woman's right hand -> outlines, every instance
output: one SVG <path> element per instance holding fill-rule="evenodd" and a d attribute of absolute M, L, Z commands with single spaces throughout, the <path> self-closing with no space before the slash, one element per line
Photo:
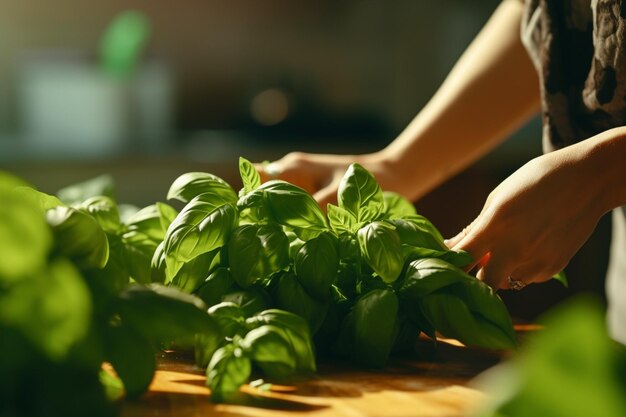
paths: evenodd
<path fill-rule="evenodd" d="M 355 162 L 360 164 L 374 175 L 383 189 L 390 189 L 391 177 L 394 171 L 388 168 L 382 157 L 377 153 L 362 155 L 344 155 L 316 154 L 297 152 L 291 152 L 280 159 L 267 164 L 255 164 L 263 182 L 273 179 L 279 179 L 287 181 L 304 189 L 313 195 L 324 210 L 328 203 L 337 203 L 337 192 L 341 179 L 350 164 Z"/>

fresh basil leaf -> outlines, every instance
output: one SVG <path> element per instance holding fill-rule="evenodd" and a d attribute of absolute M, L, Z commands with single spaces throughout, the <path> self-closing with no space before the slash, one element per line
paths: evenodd
<path fill-rule="evenodd" d="M 246 159 L 240 156 L 239 161 L 239 170 L 240 174 L 243 184 L 243 193 L 246 194 L 252 191 L 257 188 L 261 185 L 261 179 L 259 174 L 252 163 Z"/>
<path fill-rule="evenodd" d="M 207 367 L 215 352 L 227 342 L 227 340 L 222 332 L 212 332 L 208 333 L 195 335 L 194 346 L 194 357 L 196 365 L 201 368 Z"/>
<path fill-rule="evenodd" d="M 251 364 L 250 359 L 246 357 L 242 349 L 231 344 L 218 349 L 213 356 L 207 368 L 207 385 L 211 391 L 211 400 L 215 402 L 224 402 L 229 400 L 238 392 L 240 387 L 248 381 L 251 373 Z"/>
<path fill-rule="evenodd" d="M 224 301 L 209 308 L 208 313 L 216 322 L 221 332 L 225 337 L 232 338 L 236 335 L 242 335 L 246 332 L 244 311 L 235 303 Z"/>
<path fill-rule="evenodd" d="M 202 194 L 189 202 L 170 225 L 164 238 L 164 250 L 167 266 L 176 265 L 180 262 L 187 262 L 200 255 L 218 249 L 226 243 L 231 232 L 237 224 L 237 212 L 233 205 L 227 203 L 216 207 L 213 203 L 206 201 L 206 194 Z M 168 278 L 172 276 L 177 272 L 174 267 L 166 271 Z"/>
<path fill-rule="evenodd" d="M 193 293 L 201 286 L 210 273 L 217 257 L 219 256 L 219 249 L 200 255 L 190 261 L 185 263 L 178 271 L 176 275 L 171 279 L 170 285 L 177 288 L 181 291 L 188 293 Z"/>
<path fill-rule="evenodd" d="M 474 263 L 473 257 L 467 252 L 462 250 L 458 251 L 447 250 L 438 250 L 420 247 L 411 246 L 403 244 L 402 246 L 402 250 L 405 260 L 411 261 L 426 258 L 438 258 L 447 262 L 457 267 L 462 268 Z"/>
<path fill-rule="evenodd" d="M 311 330 L 311 334 L 315 334 L 323 322 L 326 314 L 328 310 L 329 302 L 322 302 L 315 299 L 308 294 L 293 274 L 287 273 L 279 278 L 275 296 L 274 298 L 279 308 L 303 317 L 307 322 Z"/>
<path fill-rule="evenodd" d="M 409 263 L 408 267 L 403 280 L 400 283 L 398 291 L 401 298 L 409 300 L 413 302 L 434 292 L 441 289 L 457 283 L 469 280 L 476 280 L 476 278 L 469 276 L 459 269 L 441 259 L 435 258 L 424 258 Z"/>
<path fill-rule="evenodd" d="M 423 298 L 421 302 L 421 308 L 424 315 L 435 328 L 445 336 L 454 338 L 467 345 L 495 349 L 510 349 L 516 346 L 515 340 L 511 338 L 512 328 L 502 328 L 480 314 L 474 314 L 464 300 L 456 294 L 446 291 L 437 291 Z"/>
<path fill-rule="evenodd" d="M 43 216 L 39 210 L 39 206 L 23 195 L 13 192 L 13 189 L 5 188 L 0 184 L 0 235 L 0 282 L 3 286 L 41 269 L 45 265 L 47 256 L 52 246 L 52 236 Z"/>
<path fill-rule="evenodd" d="M 124 246 L 124 261 L 130 275 L 135 281 L 146 284 L 150 283 L 152 280 L 151 260 L 158 246 L 158 243 L 145 234 L 135 231 L 130 231 L 122 234 L 122 239 Z"/>
<path fill-rule="evenodd" d="M 231 274 L 239 286 L 245 288 L 260 280 L 266 279 L 272 274 L 285 268 L 289 261 L 289 243 L 285 234 L 278 225 L 244 225 L 234 231 L 228 243 L 228 255 Z"/>
<path fill-rule="evenodd" d="M 221 267 L 211 273 L 201 285 L 197 291 L 196 295 L 205 302 L 206 306 L 212 306 L 222 301 L 222 297 L 234 287 L 234 281 L 230 274 L 229 269 Z"/>
<path fill-rule="evenodd" d="M 88 180 L 65 187 L 58 191 L 57 194 L 58 198 L 65 204 L 74 204 L 79 203 L 92 197 L 101 196 L 109 197 L 115 201 L 115 185 L 113 177 L 110 175 L 105 174 Z"/>
<path fill-rule="evenodd" d="M 245 316 L 250 316 L 268 308 L 272 303 L 272 302 L 268 294 L 261 288 L 249 287 L 244 290 L 231 292 L 224 295 L 221 299 L 225 302 L 232 302 L 239 306 L 242 310 Z"/>
<path fill-rule="evenodd" d="M 237 204 L 240 210 L 249 212 L 250 220 L 268 223 L 275 223 L 292 228 L 301 240 L 308 240 L 315 237 L 328 228 L 326 217 L 313 197 L 304 190 L 296 186 L 280 180 L 273 180 L 263 184 L 252 192 L 240 198 Z"/>
<path fill-rule="evenodd" d="M 296 276 L 303 287 L 308 293 L 319 300 L 327 300 L 330 287 L 335 281 L 338 271 L 339 266 L 338 245 L 337 239 L 330 233 L 322 233 L 317 237 L 306 242 L 297 253 L 294 259 L 294 269 Z"/>
<path fill-rule="evenodd" d="M 418 215 L 412 202 L 397 193 L 388 191 L 383 191 L 383 198 L 385 206 L 384 215 L 385 219 L 392 219 L 405 218 L 403 217 Z"/>
<path fill-rule="evenodd" d="M 436 227 L 426 217 L 416 214 L 418 215 L 405 216 L 401 219 L 412 224 L 416 228 L 433 236 L 440 246 L 443 245 L 443 248 L 447 248 L 444 243 L 444 238 Z M 409 243 L 411 239 L 407 239 L 409 240 L 405 243 Z"/>
<path fill-rule="evenodd" d="M 395 281 L 401 273 L 404 262 L 400 240 L 398 235 L 394 228 L 386 223 L 382 222 L 372 222 L 359 230 L 357 235 L 360 249 L 363 258 L 372 269 L 387 283 L 391 283 Z"/>
<path fill-rule="evenodd" d="M 15 329 L 24 336 L 40 351 L 47 357 L 56 361 L 66 358 L 73 346 L 85 337 L 89 329 L 92 309 L 91 296 L 81 276 L 72 263 L 63 258 L 57 258 L 45 267 L 27 277 L 13 283 L 9 289 L 0 291 L 0 322 L 2 327 Z"/>
<path fill-rule="evenodd" d="M 186 204 L 198 196 L 205 193 L 209 193 L 215 206 L 222 205 L 228 203 L 234 204 L 237 200 L 237 195 L 230 185 L 222 179 L 212 174 L 200 172 L 190 172 L 180 176 L 174 181 L 169 190 L 167 195 L 167 199 L 176 199 Z"/>
<path fill-rule="evenodd" d="M 426 224 L 427 220 L 418 220 L 420 216 L 416 216 L 409 219 L 396 219 L 388 220 L 389 223 L 394 226 L 402 244 L 418 247 L 436 250 L 448 250 L 448 248 L 440 237 L 439 233 L 434 234 L 434 225 L 427 226 Z"/>
<path fill-rule="evenodd" d="M 126 262 L 127 256 L 125 247 L 121 237 L 115 234 L 107 234 L 107 238 L 109 245 L 109 257 L 105 266 L 103 269 L 92 269 L 85 271 L 85 275 L 88 281 L 93 293 L 100 295 L 107 294 L 107 297 L 94 297 L 94 302 L 105 303 L 109 302 L 108 296 L 115 296 L 128 286 L 130 276 L 129 267 Z"/>
<path fill-rule="evenodd" d="M 104 231 L 108 233 L 116 233 L 120 227 L 120 218 L 116 203 L 109 197 L 102 196 L 96 196 L 88 199 L 79 204 L 75 208 L 94 217 Z"/>
<path fill-rule="evenodd" d="M 63 204 L 57 197 L 44 193 L 27 186 L 19 186 L 12 189 L 15 193 L 20 195 L 25 201 L 29 203 L 34 207 L 38 207 L 43 216 L 47 210 Z"/>
<path fill-rule="evenodd" d="M 335 232 L 339 234 L 347 232 L 355 232 L 358 224 L 356 219 L 354 215 L 348 211 L 338 206 L 331 204 L 327 204 L 327 214 L 330 226 Z"/>
<path fill-rule="evenodd" d="M 391 289 L 377 289 L 367 293 L 357 300 L 352 310 L 344 320 L 340 333 L 339 344 L 340 352 L 361 365 L 372 367 L 384 367 L 395 341 L 396 323 L 399 305 L 397 296 Z"/>
<path fill-rule="evenodd" d="M 158 243 L 164 239 L 167 229 L 171 223 L 177 216 L 177 211 L 167 204 L 161 203 L 147 206 L 143 208 L 130 217 L 125 223 L 127 230 L 139 232 L 146 235 Z"/>
<path fill-rule="evenodd" d="M 206 312 L 206 307 L 200 299 L 194 296 L 183 293 L 173 288 L 153 284 L 149 286 L 141 286 L 137 285 L 131 286 L 122 292 L 117 300 L 116 307 L 124 323 L 128 324 L 147 339 L 156 343 L 180 339 L 199 333 L 209 333 L 217 331 L 215 322 Z"/>
<path fill-rule="evenodd" d="M 92 217 L 73 208 L 63 206 L 59 206 L 46 212 L 46 220 L 51 227 L 54 235 L 56 246 L 60 253 L 67 256 L 76 261 L 79 266 L 86 268 L 102 268 L 106 265 L 109 254 L 109 248 L 107 236 L 96 220 Z"/>
<path fill-rule="evenodd" d="M 107 330 L 105 339 L 106 354 L 106 358 L 111 364 L 122 381 L 128 398 L 136 398 L 143 394 L 148 388 L 154 376 L 156 365 L 155 353 L 150 342 L 128 326 L 123 325 L 115 327 L 111 327 Z"/>
<path fill-rule="evenodd" d="M 471 277 L 458 284 L 453 285 L 449 288 L 449 292 L 454 294 L 465 303 L 468 309 L 477 320 L 488 322 L 496 326 L 499 330 L 498 337 L 509 339 L 500 341 L 500 346 L 504 346 L 504 348 L 512 348 L 517 345 L 517 341 L 512 322 L 506 306 L 497 294 L 486 284 L 480 280 Z M 487 342 L 479 345 L 485 347 L 494 347 Z"/>
<path fill-rule="evenodd" d="M 265 324 L 272 325 L 281 330 L 285 339 L 289 341 L 295 353 L 296 365 L 297 372 L 316 372 L 315 356 L 309 327 L 307 322 L 301 317 L 297 315 L 286 311 L 275 309 L 270 309 L 261 312 L 245 321 L 248 327 L 255 328 Z"/>
<path fill-rule="evenodd" d="M 348 169 L 340 182 L 338 192 L 338 199 L 339 207 L 351 213 L 359 223 L 371 221 L 378 219 L 385 209 L 382 190 L 371 173 L 366 170 L 359 164 L 353 163 Z"/>
<path fill-rule="evenodd" d="M 263 325 L 248 332 L 241 342 L 240 346 L 249 358 L 267 375 L 271 378 L 285 378 L 293 374 L 296 370 L 296 354 L 289 340 L 285 338 L 282 330 L 274 325 Z"/>

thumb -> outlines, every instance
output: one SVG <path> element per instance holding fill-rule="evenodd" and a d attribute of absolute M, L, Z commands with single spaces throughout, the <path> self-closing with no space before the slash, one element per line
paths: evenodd
<path fill-rule="evenodd" d="M 261 183 L 264 183 L 270 180 L 279 178 L 279 177 L 282 172 L 282 168 L 278 162 L 266 162 L 262 163 L 255 163 L 253 164 L 255 168 L 259 174 L 261 178 Z"/>
<path fill-rule="evenodd" d="M 464 239 L 469 235 L 474 225 L 476 220 L 472 222 L 467 226 L 462 229 L 458 234 L 451 238 L 443 240 L 447 247 L 453 249 L 456 246 Z"/>

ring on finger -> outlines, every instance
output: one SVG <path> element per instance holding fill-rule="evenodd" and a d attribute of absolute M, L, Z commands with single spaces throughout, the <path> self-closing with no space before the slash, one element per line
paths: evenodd
<path fill-rule="evenodd" d="M 524 282 L 519 280 L 515 280 L 513 279 L 509 276 L 507 279 L 508 284 L 510 288 L 517 291 L 521 290 L 527 286 L 527 283 Z"/>

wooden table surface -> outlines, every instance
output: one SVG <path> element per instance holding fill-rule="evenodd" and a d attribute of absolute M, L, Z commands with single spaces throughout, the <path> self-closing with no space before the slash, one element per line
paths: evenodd
<path fill-rule="evenodd" d="M 149 391 L 140 400 L 122 402 L 122 417 L 153 416 L 256 416 L 289 417 L 300 415 L 309 417 L 432 416 L 460 416 L 487 399 L 484 394 L 467 385 L 476 375 L 499 362 L 506 353 L 464 347 L 455 341 L 445 340 L 435 347 L 431 341 L 419 340 L 418 355 L 393 359 L 384 370 L 361 370 L 343 363 L 321 362 L 316 376 L 289 386 L 272 386 L 271 391 L 264 391 L 246 386 L 236 404 L 214 404 L 209 401 L 210 392 L 205 386 L 205 373 L 193 365 L 193 358 L 188 354 L 165 352 L 159 361 L 159 367 Z"/>

